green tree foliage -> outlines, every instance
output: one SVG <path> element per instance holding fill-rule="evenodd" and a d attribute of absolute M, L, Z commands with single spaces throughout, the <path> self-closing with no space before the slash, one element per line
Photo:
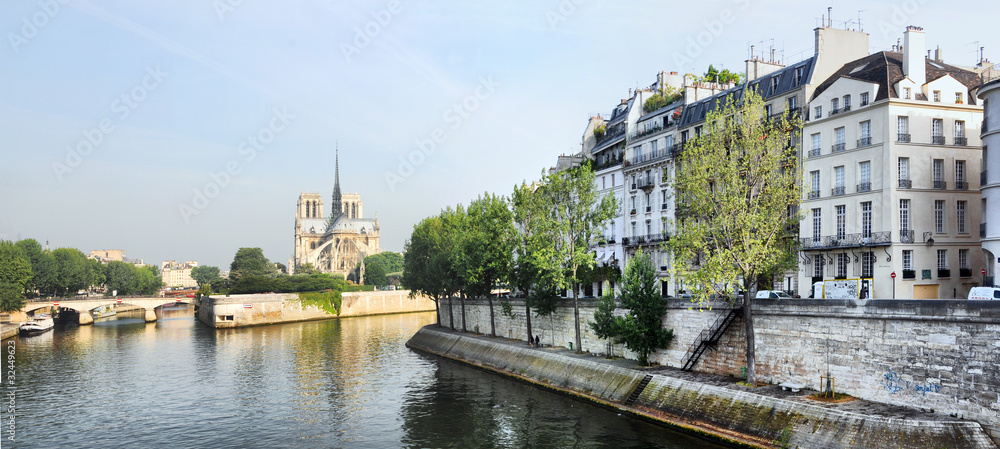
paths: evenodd
<path fill-rule="evenodd" d="M 801 215 L 788 213 L 798 209 L 801 196 L 801 186 L 796 173 L 796 149 L 788 144 L 801 127 L 801 120 L 786 114 L 776 120 L 768 120 L 761 97 L 755 91 L 749 91 L 739 104 L 730 97 L 724 106 L 708 114 L 703 135 L 688 144 L 680 157 L 675 184 L 678 212 L 677 235 L 667 243 L 674 254 L 673 272 L 689 289 L 695 302 L 705 306 L 712 295 L 730 298 L 734 306 L 742 304 L 746 336 L 747 382 L 754 383 L 755 346 L 750 291 L 756 281 L 794 267 L 795 243 L 791 230 L 797 228 Z M 743 298 L 734 298 L 735 285 L 742 285 Z"/>
<path fill-rule="evenodd" d="M 551 211 L 543 227 L 550 229 L 554 238 L 543 243 L 538 261 L 544 277 L 542 285 L 552 285 L 556 290 L 570 289 L 573 295 L 576 349 L 582 350 L 582 343 L 578 303 L 579 293 L 579 267 L 592 266 L 596 263 L 594 254 L 589 250 L 588 245 L 606 222 L 615 216 L 619 206 L 614 195 L 600 195 L 597 191 L 594 172 L 588 162 L 580 166 L 545 175 L 540 189 L 546 210 Z"/>
<path fill-rule="evenodd" d="M 736 84 L 740 83 L 742 79 L 742 75 L 739 73 L 730 72 L 728 69 L 718 70 L 711 64 L 702 78 L 704 81 L 709 82 L 725 84 Z"/>
<path fill-rule="evenodd" d="M 445 273 L 445 294 L 449 297 L 458 294 L 461 304 L 462 330 L 467 332 L 466 319 L 466 307 L 464 291 L 468 283 L 467 275 L 468 271 L 465 265 L 464 249 L 462 243 L 468 226 L 466 211 L 460 203 L 455 209 L 449 207 L 442 211 L 440 215 L 442 224 L 442 241 L 443 249 L 441 266 Z"/>
<path fill-rule="evenodd" d="M 137 267 L 129 263 L 118 261 L 110 261 L 104 268 L 105 283 L 109 293 L 117 293 L 117 295 L 155 295 L 163 287 L 163 282 L 156 267 L 152 266 Z"/>
<path fill-rule="evenodd" d="M 402 277 L 402 283 L 410 292 L 411 298 L 421 294 L 432 299 L 435 303 L 438 325 L 442 325 L 440 317 L 439 299 L 446 297 L 445 278 L 447 271 L 447 248 L 444 247 L 443 224 L 439 216 L 425 218 L 419 223 L 415 225 L 410 237 L 404 244 L 404 267 Z"/>
<path fill-rule="evenodd" d="M 278 269 L 263 254 L 262 249 L 258 247 L 250 248 L 243 247 L 238 250 L 230 267 L 230 278 L 237 282 L 240 277 L 248 275 L 267 276 L 274 276 L 278 274 Z"/>
<path fill-rule="evenodd" d="M 616 343 L 624 343 L 628 349 L 636 353 L 641 364 L 648 365 L 648 356 L 657 349 L 667 347 L 673 338 L 673 331 L 662 328 L 662 321 L 666 308 L 660 295 L 659 285 L 651 257 L 640 250 L 627 264 L 621 286 L 621 307 L 627 311 L 624 316 L 613 316 L 614 300 L 610 295 L 606 295 L 599 303 L 598 309 L 595 313 L 591 327 L 600 338 L 613 339 Z"/>
<path fill-rule="evenodd" d="M 33 276 L 28 291 L 36 291 L 43 295 L 50 295 L 54 294 L 57 278 L 57 270 L 54 256 L 49 251 L 45 251 L 39 243 L 33 239 L 25 239 L 17 242 L 16 245 L 20 247 L 31 263 L 31 268 Z"/>
<path fill-rule="evenodd" d="M 467 282 L 465 289 L 468 294 L 477 297 L 485 297 L 489 300 L 491 325 L 491 335 L 495 336 L 495 314 L 493 304 L 492 290 L 499 285 L 507 284 L 511 269 L 516 232 L 507 199 L 501 196 L 485 193 L 477 199 L 471 202 L 467 210 L 467 226 L 461 240 L 461 256 Z"/>
<path fill-rule="evenodd" d="M 664 89 L 660 90 L 646 99 L 644 106 L 644 112 L 651 112 L 673 103 L 681 98 L 681 93 L 675 88 L 668 85 Z"/>
<path fill-rule="evenodd" d="M 319 273 L 319 271 L 314 267 L 312 263 L 305 263 L 295 269 L 295 274 L 307 274 L 305 275 Z"/>
<path fill-rule="evenodd" d="M 85 255 L 77 249 L 71 248 L 58 248 L 52 252 L 55 260 L 56 272 L 57 273 L 54 293 L 58 296 L 75 295 L 78 291 L 90 287 L 97 276 L 91 271 L 94 267 L 89 264 Z"/>
<path fill-rule="evenodd" d="M 552 228 L 544 200 L 536 185 L 522 184 L 514 188 L 511 198 L 512 215 L 517 233 L 515 237 L 514 252 L 509 279 L 511 284 L 522 292 L 525 297 L 526 336 L 533 335 L 531 316 L 532 308 L 540 316 L 545 316 L 554 311 L 558 298 L 553 289 L 539 286 L 542 281 L 543 250 L 552 238 Z"/>
<path fill-rule="evenodd" d="M 22 248 L 7 240 L 0 240 L 0 312 L 13 312 L 21 309 L 24 304 L 23 292 L 32 285 L 32 274 L 31 265 L 28 257 L 24 252 Z"/>
<path fill-rule="evenodd" d="M 214 266 L 199 266 L 191 269 L 191 277 L 197 282 L 199 286 L 203 286 L 206 284 L 214 284 L 221 280 L 219 268 Z"/>
<path fill-rule="evenodd" d="M 365 285 L 374 285 L 378 287 L 383 287 L 388 284 L 387 276 L 391 273 L 402 271 L 404 264 L 403 256 L 398 253 L 388 251 L 367 256 L 364 259 L 365 272 L 363 281 Z"/>

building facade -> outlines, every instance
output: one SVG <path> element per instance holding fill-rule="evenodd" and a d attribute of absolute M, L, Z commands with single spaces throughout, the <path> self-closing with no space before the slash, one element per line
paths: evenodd
<path fill-rule="evenodd" d="M 295 219 L 294 254 L 288 265 L 289 272 L 293 273 L 304 265 L 309 264 L 319 272 L 344 275 L 347 279 L 366 256 L 380 253 L 380 225 L 377 217 L 373 219 L 363 218 L 363 203 L 359 193 L 341 193 L 339 181 L 339 155 L 337 155 L 335 165 L 335 183 L 331 200 L 331 209 L 329 214 L 324 214 L 324 205 L 321 195 L 317 193 L 301 193 L 298 200 Z"/>
<path fill-rule="evenodd" d="M 978 98 L 982 99 L 983 115 L 981 130 L 982 156 L 982 170 L 980 174 L 982 219 L 979 223 L 979 233 L 984 259 L 984 267 L 986 271 L 982 285 L 991 286 L 996 285 L 996 269 L 1000 261 L 1000 155 L 1000 95 L 1000 79 L 996 79 L 983 84 L 978 93 Z M 996 78 L 996 66 L 994 68 L 991 78 Z M 988 147 L 994 147 L 992 155 Z"/>
<path fill-rule="evenodd" d="M 191 276 L 191 270 L 199 265 L 196 261 L 187 261 L 183 263 L 179 263 L 173 260 L 162 261 L 161 268 L 161 277 L 166 288 L 193 288 L 198 286 L 196 281 Z"/>

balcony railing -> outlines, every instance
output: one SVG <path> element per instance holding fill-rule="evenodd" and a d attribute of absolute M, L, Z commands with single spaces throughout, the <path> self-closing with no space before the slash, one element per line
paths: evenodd
<path fill-rule="evenodd" d="M 900 229 L 900 243 L 914 243 L 914 230 Z"/>
<path fill-rule="evenodd" d="M 596 137 L 596 144 L 599 145 L 604 142 L 613 139 L 623 136 L 625 133 L 625 126 L 620 126 L 607 131 L 603 135 Z"/>
<path fill-rule="evenodd" d="M 648 213 L 650 213 L 652 210 L 652 206 L 647 205 L 645 208 L 645 212 Z"/>
<path fill-rule="evenodd" d="M 869 182 L 865 182 L 863 183 L 859 183 L 857 186 L 857 192 L 867 192 L 871 190 L 871 183 Z"/>
<path fill-rule="evenodd" d="M 960 274 L 959 272 L 960 277 L 965 278 L 971 277 L 972 275 L 972 270 L 969 268 L 960 268 Z"/>
<path fill-rule="evenodd" d="M 820 197 L 820 193 L 818 190 L 808 191 L 808 199 L 815 199 Z"/>
<path fill-rule="evenodd" d="M 951 274 L 950 269 L 942 268 L 938 268 L 937 273 L 937 277 L 940 278 L 950 278 Z"/>
<path fill-rule="evenodd" d="M 836 186 L 832 188 L 832 196 L 840 196 L 845 194 L 845 187 L 843 186 Z"/>
<path fill-rule="evenodd" d="M 845 105 L 842 110 L 842 112 L 846 112 L 845 113 L 851 110 L 852 109 L 851 105 Z"/>
<path fill-rule="evenodd" d="M 932 144 L 939 145 L 944 145 L 945 143 L 945 137 L 943 136 L 932 136 Z"/>
<path fill-rule="evenodd" d="M 650 188 L 655 186 L 655 180 L 652 178 L 646 178 L 645 177 L 637 179 L 636 186 L 641 189 Z"/>
<path fill-rule="evenodd" d="M 899 179 L 898 182 L 898 187 L 908 189 L 912 188 L 912 180 L 908 179 Z"/>
<path fill-rule="evenodd" d="M 953 145 L 960 146 L 967 146 L 968 144 L 968 139 L 965 137 L 955 137 L 955 144 Z"/>
<path fill-rule="evenodd" d="M 933 188 L 939 190 L 945 190 L 947 187 L 947 182 L 943 180 L 934 180 L 933 183 Z"/>
<path fill-rule="evenodd" d="M 801 249 L 807 250 L 814 249 L 845 248 L 875 246 L 883 246 L 891 244 L 891 233 L 887 231 L 882 232 L 843 234 L 819 237 L 815 236 L 803 238 L 799 239 Z"/>
<path fill-rule="evenodd" d="M 980 223 L 980 236 L 981 238 L 985 238 L 987 234 L 987 223 L 983 222 L 985 223 Z"/>
<path fill-rule="evenodd" d="M 898 133 L 897 141 L 899 142 L 906 143 L 910 143 L 911 141 L 911 135 L 908 133 Z"/>
<path fill-rule="evenodd" d="M 846 147 L 846 143 L 837 143 L 833 145 L 832 146 L 832 152 L 836 153 L 837 152 L 841 152 L 845 151 Z"/>
<path fill-rule="evenodd" d="M 966 181 L 956 181 L 956 190 L 968 190 L 968 182 Z"/>
<path fill-rule="evenodd" d="M 663 211 L 668 210 L 668 206 L 670 206 L 666 203 L 662 203 L 664 204 L 661 204 L 661 211 Z"/>
<path fill-rule="evenodd" d="M 630 237 L 622 237 L 622 244 L 625 246 L 637 246 L 649 244 L 654 244 L 665 241 L 669 241 L 670 237 L 668 233 L 660 233 L 658 234 L 639 235 Z"/>
<path fill-rule="evenodd" d="M 858 147 L 862 147 L 869 146 L 872 144 L 872 138 L 870 137 L 862 137 L 862 138 L 858 140 Z"/>
<path fill-rule="evenodd" d="M 839 114 L 841 111 L 841 109 L 837 108 L 831 110 L 829 115 L 832 116 Z"/>
<path fill-rule="evenodd" d="M 814 148 L 810 150 L 809 149 L 808 156 L 810 158 L 817 157 L 821 155 L 821 151 L 820 148 Z"/>
<path fill-rule="evenodd" d="M 902 272 L 902 276 L 904 280 L 907 279 L 915 279 L 916 277 L 916 271 L 911 269 L 903 269 Z"/>

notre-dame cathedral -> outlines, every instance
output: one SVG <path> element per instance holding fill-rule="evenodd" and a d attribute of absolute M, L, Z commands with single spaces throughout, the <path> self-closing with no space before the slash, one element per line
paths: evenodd
<path fill-rule="evenodd" d="M 341 274 L 348 278 L 350 274 L 366 256 L 379 253 L 379 223 L 377 217 L 373 219 L 363 218 L 362 202 L 359 194 L 355 193 L 342 194 L 339 182 L 339 153 L 335 160 L 335 181 L 331 202 L 331 210 L 328 215 L 324 215 L 324 205 L 321 195 L 317 193 L 301 193 L 298 200 L 295 222 L 294 255 L 289 264 L 289 272 L 293 273 L 304 264 L 309 263 L 320 272 Z"/>

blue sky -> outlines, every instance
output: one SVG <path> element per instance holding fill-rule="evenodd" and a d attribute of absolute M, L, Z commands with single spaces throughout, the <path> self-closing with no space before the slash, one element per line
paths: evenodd
<path fill-rule="evenodd" d="M 193 260 L 226 268 L 239 246 L 260 246 L 271 260 L 286 263 L 292 252 L 295 203 L 300 192 L 321 192 L 328 203 L 333 184 L 334 150 L 339 144 L 342 190 L 362 194 L 365 216 L 379 216 L 384 249 L 400 252 L 415 223 L 449 205 L 468 202 L 483 192 L 508 194 L 516 183 L 534 179 L 562 153 L 577 152 L 588 114 L 609 111 L 634 88 L 651 84 L 660 70 L 700 73 L 710 64 L 742 72 L 750 44 L 758 50 L 772 45 L 788 64 L 812 55 L 813 30 L 831 5 L 835 27 L 857 27 L 858 15 L 875 51 L 889 49 L 910 23 L 926 29 L 928 49 L 940 44 L 949 63 L 972 66 L 977 60 L 975 40 L 1000 61 L 1000 40 L 986 25 L 998 22 L 988 2 L 963 2 L 961 12 L 950 3 L 926 0 L 814 2 L 727 0 L 697 7 L 689 3 L 654 1 L 545 0 L 512 2 L 405 1 L 109 1 L 43 0 L 0 4 L 0 82 L 0 152 L 0 239 L 34 238 L 55 248 L 124 249 L 128 256 L 156 264 L 165 259 Z"/>

